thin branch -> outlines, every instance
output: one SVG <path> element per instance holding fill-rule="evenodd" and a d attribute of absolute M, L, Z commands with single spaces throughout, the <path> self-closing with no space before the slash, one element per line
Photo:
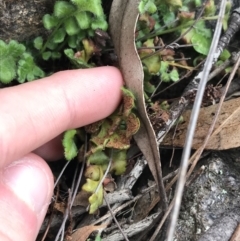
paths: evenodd
<path fill-rule="evenodd" d="M 79 162 L 75 171 L 75 172 L 73 180 L 71 189 L 74 190 L 74 191 L 71 198 L 70 209 L 71 209 L 79 187 L 81 178 L 82 178 L 84 168 L 86 160 L 85 155 L 86 157 L 87 147 L 87 135 L 85 138 L 85 143 L 84 158 L 81 169 L 80 173 L 78 177 L 77 184 L 75 185 L 76 176 L 79 169 Z M 58 241 L 60 235 L 62 234 L 63 237 L 65 226 L 67 220 L 69 216 L 69 212 L 68 214 L 69 209 L 67 208 L 65 211 L 62 223 L 60 228 L 55 238 L 55 241 Z"/>
<path fill-rule="evenodd" d="M 171 219 L 168 231 L 167 241 L 172 241 L 174 236 L 175 229 L 179 213 L 186 177 L 186 174 L 188 166 L 188 161 L 190 154 L 192 143 L 193 138 L 202 101 L 208 76 L 212 66 L 212 63 L 217 61 L 220 54 L 220 50 L 217 47 L 219 40 L 222 28 L 222 20 L 224 16 L 226 5 L 226 0 L 223 0 L 221 3 L 219 15 L 212 42 L 210 49 L 209 54 L 206 60 L 203 71 L 198 74 L 191 83 L 198 87 L 198 83 L 200 82 L 193 108 L 191 115 L 189 124 L 189 128 L 186 135 L 186 140 L 185 145 L 182 156 L 178 182 L 176 187 L 175 200 Z"/>
<path fill-rule="evenodd" d="M 104 199 L 107 205 L 112 217 L 116 224 L 119 230 L 122 234 L 125 240 L 128 241 L 129 241 L 128 237 L 126 235 L 119 224 L 119 223 L 116 218 L 107 200 L 105 196 L 105 193 L 104 195 Z"/>
<path fill-rule="evenodd" d="M 221 110 L 221 107 L 223 103 L 228 90 L 231 83 L 238 68 L 240 64 L 240 54 L 239 52 L 239 57 L 233 69 L 225 87 L 224 92 L 221 97 L 219 104 L 212 123 L 210 127 L 207 135 L 204 141 L 202 146 L 197 150 L 197 154 L 188 172 L 187 177 L 188 178 L 191 174 L 193 170 L 196 165 L 198 160 L 206 146 L 210 138 L 214 135 L 213 130 L 217 121 L 219 115 Z"/>

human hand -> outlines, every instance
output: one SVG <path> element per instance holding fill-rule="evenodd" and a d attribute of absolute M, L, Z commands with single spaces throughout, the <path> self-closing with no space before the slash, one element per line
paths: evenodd
<path fill-rule="evenodd" d="M 57 73 L 49 77 L 17 86 L 8 88 L 0 89 L 0 97 L 1 101 L 0 112 L 0 217 L 0 241 L 33 241 L 36 237 L 43 220 L 52 196 L 53 186 L 53 178 L 50 169 L 43 159 L 52 160 L 62 157 L 60 138 L 56 138 L 65 130 L 83 126 L 101 119 L 111 114 L 116 108 L 121 98 L 121 93 L 120 88 L 122 84 L 122 78 L 120 73 L 116 68 L 110 67 L 102 67 L 93 69 L 79 70 L 72 70 Z"/>

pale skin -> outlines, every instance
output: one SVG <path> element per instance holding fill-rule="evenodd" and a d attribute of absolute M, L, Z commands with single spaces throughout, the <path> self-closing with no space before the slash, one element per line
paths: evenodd
<path fill-rule="evenodd" d="M 118 105 L 121 99 L 122 76 L 117 68 L 109 67 L 103 67 L 84 70 L 73 70 L 60 72 L 46 78 L 17 86 L 1 89 L 0 94 L 1 103 L 0 108 L 0 208 L 0 241 L 14 241 L 19 240 L 30 241 L 34 241 L 42 223 L 52 196 L 53 188 L 53 176 L 45 160 L 56 160 L 63 156 L 60 136 L 65 130 L 82 126 L 104 118 L 112 113 Z"/>

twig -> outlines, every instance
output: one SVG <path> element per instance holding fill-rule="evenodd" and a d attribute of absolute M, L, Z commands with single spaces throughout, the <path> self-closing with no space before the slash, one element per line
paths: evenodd
<path fill-rule="evenodd" d="M 135 202 L 144 195 L 142 194 L 137 195 L 134 199 L 133 199 L 129 201 L 114 209 L 112 207 L 112 211 L 115 216 L 119 211 L 120 211 L 130 205 Z M 103 222 L 103 221 L 111 216 L 111 213 L 108 213 L 106 214 L 94 222 L 93 221 L 92 225 L 96 225 L 98 223 Z"/>
<path fill-rule="evenodd" d="M 161 221 L 155 230 L 149 241 L 154 241 L 160 230 L 166 220 L 170 213 L 173 207 L 174 203 L 175 200 L 173 199 L 170 204 L 167 211 L 164 215 Z"/>
<path fill-rule="evenodd" d="M 138 179 L 141 175 L 144 169 L 147 165 L 147 162 L 143 156 L 138 158 L 136 163 L 130 173 L 125 176 L 124 176 L 123 180 L 120 181 L 120 184 L 118 184 L 119 188 L 117 189 L 124 189 L 129 188 L 127 189 L 132 189 L 132 188 L 135 184 Z"/>
<path fill-rule="evenodd" d="M 97 193 L 102 185 L 104 180 L 105 180 L 106 177 L 109 172 L 110 168 L 112 164 L 113 149 L 111 149 L 111 154 L 109 162 L 106 170 L 102 178 L 101 177 L 101 181 L 99 182 L 97 187 L 94 193 Z"/>
<path fill-rule="evenodd" d="M 133 224 L 126 228 L 123 228 L 123 231 L 129 236 L 127 237 L 131 237 L 145 230 L 146 229 L 159 217 L 160 213 L 161 212 L 158 212 L 138 222 Z M 102 241 L 109 241 L 118 240 L 118 241 L 122 240 L 122 234 L 118 232 L 116 232 L 114 233 L 109 235 L 105 238 L 102 239 Z"/>
<path fill-rule="evenodd" d="M 188 172 L 187 177 L 188 178 L 191 174 L 193 170 L 196 165 L 198 160 L 206 146 L 210 138 L 214 135 L 213 130 L 217 121 L 219 115 L 221 110 L 221 107 L 223 103 L 228 90 L 232 80 L 233 80 L 235 74 L 240 64 L 240 52 L 238 60 L 235 65 L 232 72 L 231 73 L 228 80 L 223 93 L 220 100 L 217 110 L 214 116 L 214 118 L 210 127 L 207 135 L 204 141 L 202 146 L 197 150 L 197 153 L 191 166 Z M 217 131 L 216 129 L 215 133 Z"/>
<path fill-rule="evenodd" d="M 239 241 L 240 239 L 240 224 L 237 225 L 239 226 L 237 226 L 233 235 L 230 240 L 231 241 Z"/>
<path fill-rule="evenodd" d="M 128 237 L 126 235 L 119 224 L 119 223 L 116 218 L 113 212 L 112 211 L 112 210 L 105 196 L 105 193 L 104 195 L 104 199 L 107 205 L 112 217 L 113 218 L 115 222 L 118 227 L 119 231 L 121 232 L 123 236 L 126 241 L 129 241 Z"/>
<path fill-rule="evenodd" d="M 232 61 L 228 59 L 229 60 L 227 60 L 224 62 L 213 71 L 211 72 L 208 78 L 208 81 L 212 80 L 212 79 L 218 75 L 220 73 L 232 63 Z"/>
<path fill-rule="evenodd" d="M 81 170 L 79 174 L 77 183 L 75 187 L 74 191 L 72 195 L 72 199 L 70 208 L 72 208 L 72 206 L 76 197 L 77 193 L 79 189 L 80 182 L 82 178 L 85 165 L 86 161 L 87 145 L 87 134 L 85 137 L 85 141 L 84 156 L 82 164 Z"/>
<path fill-rule="evenodd" d="M 50 228 L 50 225 L 54 215 L 54 205 L 56 204 L 59 194 L 59 186 L 57 187 L 56 198 L 55 197 L 54 201 L 52 204 L 52 208 L 53 206 L 52 211 L 50 217 L 49 216 L 47 227 L 41 240 L 42 241 L 44 241 Z"/>
<path fill-rule="evenodd" d="M 71 189 L 74 190 L 73 194 L 71 198 L 70 209 L 71 209 L 75 198 L 80 184 L 80 180 L 81 180 L 85 164 L 86 158 L 85 158 L 87 150 L 87 136 L 85 139 L 85 140 L 84 160 L 83 160 L 81 169 L 80 173 L 78 177 L 77 184 L 75 185 L 76 176 L 78 171 L 79 163 L 78 164 L 76 169 L 75 172 L 73 180 Z M 69 210 L 68 207 L 65 211 L 62 223 L 58 232 L 55 238 L 55 241 L 58 241 L 59 237 L 61 234 L 62 232 L 62 236 L 64 234 L 65 226 L 67 220 L 69 215 L 68 212 Z"/>
<path fill-rule="evenodd" d="M 59 175 L 58 176 L 58 177 L 54 184 L 54 189 L 55 189 L 58 183 L 64 172 L 68 165 L 69 165 L 70 161 L 67 161 L 63 168 L 62 169 Z"/>
<path fill-rule="evenodd" d="M 204 65 L 203 71 L 198 74 L 191 83 L 197 87 L 199 86 L 190 119 L 189 128 L 187 132 L 186 137 L 185 147 L 183 151 L 181 162 L 180 172 L 179 173 L 179 177 L 176 189 L 174 205 L 171 219 L 168 231 L 167 241 L 172 241 L 174 236 L 175 229 L 180 208 L 183 191 L 185 183 L 187 169 L 188 165 L 188 161 L 190 154 L 192 142 L 197 121 L 205 88 L 207 81 L 208 75 L 211 69 L 213 62 L 216 62 L 220 54 L 220 50 L 217 45 L 219 41 L 220 36 L 222 27 L 222 19 L 224 16 L 226 4 L 226 0 L 223 0 L 221 3 L 219 15 L 216 27 L 209 54 Z"/>

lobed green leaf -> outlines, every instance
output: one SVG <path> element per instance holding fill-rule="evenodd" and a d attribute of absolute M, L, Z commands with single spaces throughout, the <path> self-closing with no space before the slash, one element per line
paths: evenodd
<path fill-rule="evenodd" d="M 75 19 L 76 18 L 70 17 L 72 18 L 68 18 L 64 23 L 64 27 L 68 35 L 71 36 L 78 34 L 80 32 L 80 28 L 79 28 Z"/>
<path fill-rule="evenodd" d="M 102 17 L 104 15 L 102 7 L 101 0 L 71 0 L 71 2 L 77 6 L 81 11 L 86 12 L 90 12 L 97 16 L 98 17 Z"/>
<path fill-rule="evenodd" d="M 37 50 L 40 50 L 42 48 L 43 44 L 43 38 L 39 36 L 40 37 L 36 37 L 33 42 L 34 46 Z"/>
<path fill-rule="evenodd" d="M 75 143 L 75 137 L 77 133 L 76 129 L 72 129 L 65 132 L 64 135 L 62 142 L 64 148 L 64 152 L 65 158 L 69 161 L 76 157 L 78 153 L 78 149 Z"/>
<path fill-rule="evenodd" d="M 76 14 L 75 13 L 75 18 L 77 22 L 77 23 L 81 29 L 84 29 L 82 30 L 90 28 L 92 19 L 89 13 L 87 12 L 80 12 Z"/>
<path fill-rule="evenodd" d="M 104 18 L 98 18 L 96 19 L 91 22 L 91 26 L 92 30 L 95 30 L 100 29 L 104 31 L 106 31 L 108 27 L 108 24 Z"/>
<path fill-rule="evenodd" d="M 56 43 L 61 43 L 63 42 L 66 35 L 66 30 L 65 32 L 64 28 L 59 28 L 56 32 L 53 37 L 53 42 Z"/>
<path fill-rule="evenodd" d="M 54 16 L 56 16 L 58 18 L 62 18 L 66 16 L 71 15 L 76 9 L 74 5 L 69 2 L 65 1 L 57 1 L 54 6 L 54 10 L 53 12 Z"/>
<path fill-rule="evenodd" d="M 36 80 L 35 79 L 44 77 L 45 75 L 45 73 L 36 65 L 32 56 L 28 53 L 24 53 L 22 59 L 21 58 L 18 62 L 18 66 L 17 73 L 18 77 L 17 79 L 19 83 L 23 83 L 27 80 L 28 81 Z"/>
<path fill-rule="evenodd" d="M 13 59 L 5 60 L 1 60 L 0 58 L 0 81 L 5 84 L 7 84 L 9 83 L 15 78 L 16 74 L 16 64 L 14 60 Z"/>
<path fill-rule="evenodd" d="M 58 18 L 49 14 L 45 14 L 43 17 L 43 23 L 44 27 L 48 30 L 50 30 L 55 27 L 57 26 L 59 20 L 58 19 Z"/>

